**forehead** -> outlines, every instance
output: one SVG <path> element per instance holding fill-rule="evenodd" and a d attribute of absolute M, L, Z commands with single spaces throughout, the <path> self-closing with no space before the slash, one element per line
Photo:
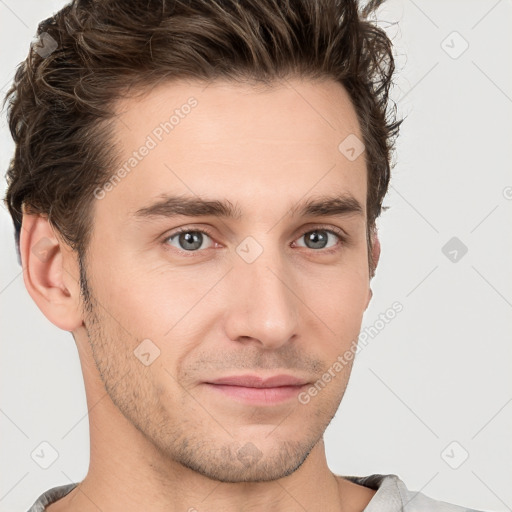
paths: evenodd
<path fill-rule="evenodd" d="M 224 198 L 262 208 L 261 200 L 268 201 L 267 207 L 312 194 L 340 193 L 349 192 L 363 203 L 366 192 L 366 169 L 364 154 L 354 160 L 348 159 L 339 147 L 349 136 L 362 140 L 356 114 L 345 88 L 332 80 L 314 81 L 291 79 L 268 86 L 255 86 L 221 82 L 203 83 L 181 82 L 163 83 L 141 96 L 122 100 L 117 106 L 118 115 L 115 121 L 115 139 L 121 151 L 117 169 L 112 169 L 113 185 L 104 202 L 129 213 L 143 207 L 148 199 L 171 193 Z M 122 168 L 121 178 L 115 177 Z"/>

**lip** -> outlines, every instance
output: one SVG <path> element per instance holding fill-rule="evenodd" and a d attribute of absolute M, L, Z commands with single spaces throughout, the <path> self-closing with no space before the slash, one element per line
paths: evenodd
<path fill-rule="evenodd" d="M 286 375 L 276 375 L 268 377 L 264 377 L 256 375 L 243 375 L 239 376 L 228 376 L 203 383 L 206 387 L 214 392 L 237 402 L 254 406 L 259 405 L 269 406 L 270 405 L 276 405 L 296 398 L 302 389 L 308 385 L 308 382 L 303 379 L 294 376 Z"/>
<path fill-rule="evenodd" d="M 228 376 L 206 382 L 210 384 L 223 385 L 237 386 L 253 388 L 273 388 L 285 386 L 302 386 L 308 383 L 306 380 L 290 375 L 282 374 L 265 377 L 253 374 L 248 375 Z"/>

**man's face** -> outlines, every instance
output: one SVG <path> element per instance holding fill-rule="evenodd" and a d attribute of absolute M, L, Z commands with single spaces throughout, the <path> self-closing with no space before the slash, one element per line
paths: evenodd
<path fill-rule="evenodd" d="M 303 82 L 294 79 L 265 90 L 219 82 L 196 85 L 177 83 L 160 85 L 142 98 L 123 100 L 115 127 L 123 164 L 137 158 L 94 201 L 94 226 L 87 259 L 87 282 L 93 302 L 84 322 L 97 366 L 112 401 L 126 417 L 166 457 L 211 478 L 229 482 L 273 480 L 294 472 L 321 438 L 344 394 L 351 368 L 351 359 L 335 371 L 333 366 L 357 338 L 370 295 L 366 234 L 366 170 L 364 156 L 349 158 L 337 147 L 351 133 L 361 138 L 354 110 L 344 89 L 334 82 Z M 166 196 L 225 202 L 240 215 L 220 217 L 203 210 L 189 216 L 182 210 L 173 216 L 170 206 L 147 210 Z M 266 390 L 212 383 L 231 376 L 258 376 L 263 379 L 278 375 L 294 376 L 305 386 Z M 345 213 L 313 211 L 306 215 L 301 211 L 305 202 L 329 198 L 345 200 Z M 307 392 L 331 368 L 331 375 L 314 397 Z M 177 108 L 171 129 L 165 124 Z"/>

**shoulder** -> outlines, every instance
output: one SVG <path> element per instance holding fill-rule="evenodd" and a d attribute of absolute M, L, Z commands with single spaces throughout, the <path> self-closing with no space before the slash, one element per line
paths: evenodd
<path fill-rule="evenodd" d="M 79 483 L 72 483 L 55 487 L 48 490 L 39 496 L 33 505 L 29 508 L 27 512 L 44 512 L 47 506 L 54 503 L 71 492 Z"/>
<path fill-rule="evenodd" d="M 341 477 L 358 484 L 366 486 L 377 491 L 363 512 L 477 512 L 484 512 L 462 506 L 434 499 L 420 492 L 409 490 L 405 484 L 397 475 L 391 474 L 385 475 L 376 474 L 368 476 L 343 476 Z"/>

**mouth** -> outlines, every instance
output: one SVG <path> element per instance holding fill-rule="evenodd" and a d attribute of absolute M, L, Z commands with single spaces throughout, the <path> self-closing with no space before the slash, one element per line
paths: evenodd
<path fill-rule="evenodd" d="M 289 375 L 277 375 L 266 377 L 255 375 L 241 375 L 239 376 L 228 376 L 206 382 L 204 384 L 206 388 L 220 395 L 232 400 L 252 405 L 274 405 L 286 402 L 296 398 L 299 393 L 309 385 L 309 382 L 304 379 Z"/>

